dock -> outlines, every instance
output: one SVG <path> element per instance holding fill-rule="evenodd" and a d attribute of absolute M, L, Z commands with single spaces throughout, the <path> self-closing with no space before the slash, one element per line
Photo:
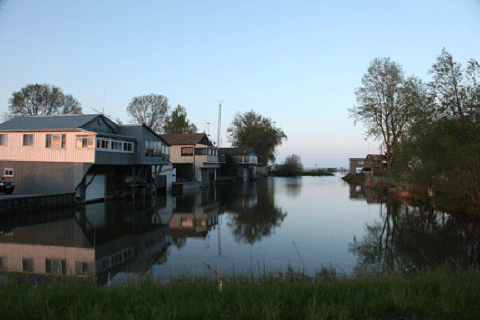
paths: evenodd
<path fill-rule="evenodd" d="M 8 214 L 24 212 L 30 212 L 44 209 L 61 207 L 74 205 L 77 203 L 75 193 L 64 193 L 62 194 L 16 194 L 8 195 L 0 194 L 0 216 Z"/>

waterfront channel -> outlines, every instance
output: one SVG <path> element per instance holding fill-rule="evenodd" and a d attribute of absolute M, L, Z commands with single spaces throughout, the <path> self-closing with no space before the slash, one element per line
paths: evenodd
<path fill-rule="evenodd" d="M 0 268 L 4 271 L 16 272 L 20 274 L 93 276 L 99 284 L 119 284 L 128 276 L 149 272 L 156 279 L 162 281 L 181 276 L 208 276 L 248 274 L 259 276 L 269 273 L 285 273 L 287 269 L 313 276 L 323 267 L 332 268 L 339 274 L 349 275 L 364 269 L 380 271 L 394 269 L 413 274 L 423 268 L 453 262 L 459 265 L 478 265 L 478 246 L 474 240 L 466 237 L 472 225 L 457 218 L 430 208 L 414 207 L 357 185 L 348 185 L 338 174 L 334 176 L 286 178 L 269 177 L 250 182 L 241 182 L 191 190 L 180 196 L 167 195 L 139 200 L 122 200 L 96 203 L 41 212 L 13 215 L 2 218 L 0 226 Z"/>

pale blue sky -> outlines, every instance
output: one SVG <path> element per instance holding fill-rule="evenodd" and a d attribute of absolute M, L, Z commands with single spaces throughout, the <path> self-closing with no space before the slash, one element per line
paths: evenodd
<path fill-rule="evenodd" d="M 171 106 L 184 105 L 190 120 L 217 140 L 218 100 L 226 100 L 222 105 L 222 146 L 228 146 L 226 131 L 236 112 L 254 111 L 275 121 L 289 138 L 278 149 L 277 162 L 281 163 L 288 154 L 299 154 L 305 167 L 347 167 L 349 157 L 358 157 L 378 151 L 380 141 L 364 140 L 365 129 L 348 117 L 348 109 L 356 104 L 354 92 L 369 64 L 375 58 L 389 57 L 402 65 L 406 75 L 414 74 L 429 82 L 428 71 L 444 46 L 463 66 L 471 57 L 480 60 L 480 2 L 474 0 L 394 1 L 169 1 L 0 1 L 0 116 L 8 111 L 8 100 L 14 92 L 31 83 L 46 83 L 60 87 L 80 101 L 86 114 L 105 108 L 105 113 L 128 123 L 126 108 L 133 97 L 152 93 L 167 96 Z"/>

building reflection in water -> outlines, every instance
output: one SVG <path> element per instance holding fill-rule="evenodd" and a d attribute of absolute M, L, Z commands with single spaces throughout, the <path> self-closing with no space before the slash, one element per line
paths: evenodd
<path fill-rule="evenodd" d="M 3 271 L 16 272 L 20 274 L 93 276 L 97 283 L 104 284 L 117 273 L 144 271 L 149 265 L 166 263 L 170 241 L 168 224 L 175 206 L 175 199 L 170 196 L 154 198 L 146 203 L 125 202 L 121 201 L 91 204 L 47 212 L 38 212 L 34 215 L 18 215 L 3 219 L 0 228 L 0 267 Z"/>
<path fill-rule="evenodd" d="M 369 189 L 372 194 L 369 198 L 380 202 L 380 220 L 366 226 L 366 235 L 361 239 L 354 238 L 354 242 L 349 245 L 349 251 L 358 257 L 356 270 L 373 270 L 379 272 L 387 270 L 400 270 L 410 273 L 417 273 L 423 270 L 440 266 L 446 264 L 456 267 L 460 266 L 464 268 L 471 267 L 479 268 L 480 264 L 479 238 L 475 235 L 480 234 L 480 225 L 474 222 L 470 222 L 456 215 L 451 215 L 426 205 L 416 207 L 407 199 L 399 199 L 381 194 L 373 194 L 375 190 Z M 355 185 L 350 185 L 350 196 L 355 196 L 359 193 Z M 366 189 L 362 194 L 368 194 Z"/>
<path fill-rule="evenodd" d="M 367 187 L 361 184 L 349 183 L 349 198 L 353 200 L 364 200 L 368 203 L 384 203 L 386 199 L 386 192 L 379 192 L 373 188 Z"/>
<path fill-rule="evenodd" d="M 212 230 L 218 223 L 219 204 L 216 198 L 216 191 L 214 187 L 207 187 L 209 188 L 196 189 L 189 192 L 184 195 L 177 198 L 177 206 L 168 224 L 170 232 L 175 244 L 180 243 L 185 243 L 185 238 L 206 238 L 208 232 Z"/>

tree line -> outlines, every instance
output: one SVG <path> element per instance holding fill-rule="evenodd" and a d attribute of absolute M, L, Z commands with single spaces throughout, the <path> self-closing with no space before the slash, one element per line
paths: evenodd
<path fill-rule="evenodd" d="M 452 55 L 444 49 L 429 70 L 433 80 L 426 82 L 414 75 L 406 77 L 401 65 L 388 58 L 377 58 L 372 61 L 362 79 L 362 86 L 355 90 L 357 105 L 348 111 L 355 122 L 362 122 L 366 129 L 366 135 L 382 141 L 385 151 L 388 174 L 400 176 L 414 185 L 426 188 L 434 186 L 449 193 L 452 198 L 447 205 L 456 211 L 475 211 L 478 215 L 480 192 L 478 182 L 480 170 L 480 129 L 479 125 L 480 109 L 480 64 L 474 59 L 469 60 L 464 69 L 461 64 L 454 61 Z"/>
<path fill-rule="evenodd" d="M 253 111 L 243 113 L 237 112 L 227 130 L 227 138 L 233 147 L 247 147 L 254 148 L 260 157 L 259 162 L 264 165 L 275 160 L 276 149 L 287 137 L 281 128 L 276 127 L 274 121 Z M 47 84 L 29 84 L 17 92 L 14 92 L 9 100 L 9 113 L 3 115 L 3 120 L 6 121 L 14 117 L 21 117 L 39 115 L 77 114 L 82 114 L 81 104 L 70 94 L 64 94 L 61 88 Z M 134 97 L 127 107 L 127 112 L 131 123 L 143 124 L 160 134 L 187 134 L 196 133 L 198 129 L 195 124 L 190 122 L 187 118 L 187 113 L 185 107 L 178 105 L 173 111 L 166 96 L 153 94 Z M 116 121 L 121 123 L 120 118 Z"/>

